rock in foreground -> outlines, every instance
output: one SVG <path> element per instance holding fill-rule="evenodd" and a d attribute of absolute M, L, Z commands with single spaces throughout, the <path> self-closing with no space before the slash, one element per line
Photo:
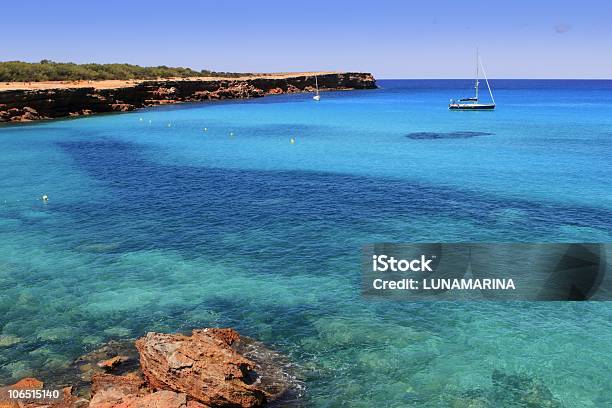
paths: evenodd
<path fill-rule="evenodd" d="M 33 378 L 27 378 L 11 386 L 0 388 L 0 407 L 28 408 L 171 408 L 258 407 L 273 400 L 276 406 L 300 406 L 302 388 L 292 373 L 291 364 L 281 355 L 248 338 L 241 338 L 237 332 L 231 329 L 202 329 L 193 331 L 191 335 L 150 333 L 135 342 L 138 356 L 132 344 L 112 342 L 77 359 L 71 369 L 72 377 L 60 375 L 60 381 L 44 386 L 50 389 L 63 388 L 59 400 L 47 401 L 20 401 L 7 399 L 9 389 L 43 389 L 43 382 Z"/>
<path fill-rule="evenodd" d="M 140 358 L 140 371 L 126 376 L 99 374 L 93 377 L 91 408 L 118 408 L 159 406 L 197 408 L 202 407 L 258 407 L 270 402 L 284 406 L 299 406 L 303 388 L 292 372 L 292 365 L 281 355 L 267 348 L 263 344 L 242 336 L 232 329 L 208 328 L 193 331 L 191 335 L 150 333 L 135 342 Z M 160 405 L 160 400 L 166 401 Z"/>
<path fill-rule="evenodd" d="M 255 371 L 256 364 L 239 353 L 231 346 L 240 341 L 240 336 L 232 329 L 205 329 L 194 330 L 191 336 L 154 333 L 149 333 L 135 343 L 140 355 L 141 370 L 150 388 L 161 390 L 165 389 L 187 394 L 192 398 L 207 405 L 218 407 L 230 406 L 251 407 L 261 406 L 270 395 L 256 385 L 260 375 Z"/>
<path fill-rule="evenodd" d="M 8 390 L 42 390 L 44 387 L 44 383 L 36 378 L 25 378 L 12 385 L 0 388 L 0 407 L 3 408 L 87 408 L 89 404 L 87 400 L 72 395 L 72 387 L 66 387 L 61 390 L 61 399 L 44 402 L 35 400 L 22 399 L 24 400 L 11 399 Z"/>

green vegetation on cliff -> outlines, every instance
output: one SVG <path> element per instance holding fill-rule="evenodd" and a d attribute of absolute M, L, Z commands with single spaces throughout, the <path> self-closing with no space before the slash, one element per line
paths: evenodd
<path fill-rule="evenodd" d="M 43 60 L 38 63 L 31 63 L 15 61 L 0 62 L 0 82 L 27 82 L 52 81 L 99 80 L 119 80 L 142 79 L 151 79 L 175 77 L 208 77 L 212 76 L 227 77 L 234 77 L 244 75 L 239 73 L 215 72 L 206 70 L 196 71 L 189 68 L 160 66 L 154 67 L 144 67 L 128 64 L 88 64 L 60 63 L 47 60 Z"/>

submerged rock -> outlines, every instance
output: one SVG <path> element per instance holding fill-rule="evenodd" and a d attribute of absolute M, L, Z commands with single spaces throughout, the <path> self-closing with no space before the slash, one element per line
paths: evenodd
<path fill-rule="evenodd" d="M 4 347 L 8 347 L 12 346 L 21 342 L 21 338 L 18 337 L 13 335 L 6 335 L 2 334 L 4 335 L 0 335 L 0 348 Z"/>
<path fill-rule="evenodd" d="M 457 395 L 453 395 L 449 398 L 448 404 L 449 408 L 495 408 L 494 404 L 491 400 L 489 393 L 483 390 L 475 389 L 463 392 Z"/>
<path fill-rule="evenodd" d="M 82 252 L 95 253 L 111 253 L 117 251 L 120 246 L 119 242 L 111 242 L 109 243 L 99 243 L 83 244 L 76 247 L 75 249 Z"/>
<path fill-rule="evenodd" d="M 495 370 L 492 374 L 493 392 L 495 401 L 501 406 L 514 406 L 527 407 L 550 408 L 558 408 L 562 407 L 559 401 L 555 398 L 550 390 L 540 381 L 525 375 L 509 374 L 505 374 L 501 371 Z"/>
<path fill-rule="evenodd" d="M 490 408 L 505 407 L 528 408 L 562 408 L 563 405 L 557 400 L 549 389 L 540 381 L 527 375 L 517 374 L 506 374 L 498 370 L 494 370 L 491 377 L 492 383 L 492 387 L 481 389 L 474 389 L 452 394 L 446 396 L 446 405 L 452 408 Z"/>
<path fill-rule="evenodd" d="M 413 139 L 452 139 L 462 139 L 480 136 L 485 136 L 492 135 L 492 133 L 485 132 L 465 131 L 455 131 L 453 132 L 416 132 L 407 134 L 406 137 Z"/>
<path fill-rule="evenodd" d="M 37 334 L 37 339 L 44 342 L 60 342 L 72 338 L 75 330 L 71 327 L 65 327 L 61 326 L 59 327 L 55 327 L 42 330 Z"/>
<path fill-rule="evenodd" d="M 80 378 L 79 384 L 79 395 L 88 395 L 88 388 L 89 383 L 96 374 L 104 374 L 110 372 L 117 374 L 124 374 L 132 372 L 137 372 L 139 368 L 138 362 L 139 356 L 135 347 L 132 341 L 111 341 L 101 347 L 90 352 L 76 359 L 71 367 L 73 372 Z"/>

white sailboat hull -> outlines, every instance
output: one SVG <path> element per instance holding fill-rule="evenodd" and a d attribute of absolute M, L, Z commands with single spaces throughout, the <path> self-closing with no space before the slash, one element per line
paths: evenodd
<path fill-rule="evenodd" d="M 449 105 L 449 110 L 466 110 L 470 111 L 477 110 L 494 110 L 496 105 L 490 85 L 477 49 L 476 56 L 476 64 L 475 87 L 475 96 L 460 99 L 458 102 L 452 99 Z M 479 65 L 482 70 L 489 93 L 491 99 L 491 103 L 479 103 Z"/>
<path fill-rule="evenodd" d="M 452 110 L 494 110 L 496 105 L 494 104 L 467 103 L 453 103 L 449 104 L 449 109 Z"/>

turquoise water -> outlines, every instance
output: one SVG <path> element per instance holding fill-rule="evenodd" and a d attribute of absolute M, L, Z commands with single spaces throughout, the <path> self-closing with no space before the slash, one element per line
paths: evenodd
<path fill-rule="evenodd" d="M 380 90 L 325 93 L 318 104 L 307 95 L 274 96 L 256 100 L 171 106 L 136 112 L 0 128 L 0 384 L 31 374 L 51 378 L 78 356 L 112 338 L 134 338 L 150 330 L 174 332 L 204 326 L 231 326 L 288 354 L 299 367 L 307 385 L 306 399 L 308 406 L 448 406 L 449 400 L 472 389 L 490 389 L 492 371 L 525 375 L 542 382 L 565 407 L 602 407 L 611 404 L 612 307 L 606 303 L 413 303 L 363 299 L 360 294 L 360 246 L 374 242 L 508 242 L 612 242 L 612 83 L 600 81 L 495 81 L 496 112 L 449 112 L 445 103 L 469 92 L 469 81 L 379 81 Z M 488 132 L 469 138 L 444 138 L 447 132 Z M 441 133 L 441 139 L 414 139 L 407 136 L 417 132 Z M 44 193 L 50 197 L 46 205 L 38 198 Z"/>

